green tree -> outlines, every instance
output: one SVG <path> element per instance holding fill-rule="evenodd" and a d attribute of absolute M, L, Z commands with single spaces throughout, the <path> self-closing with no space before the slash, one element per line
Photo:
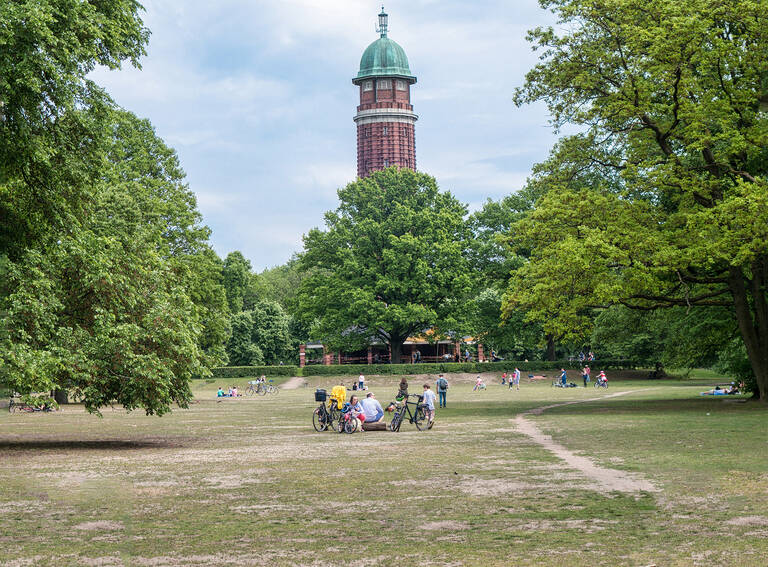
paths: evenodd
<path fill-rule="evenodd" d="M 765 175 L 768 158 L 768 116 L 760 107 L 768 85 L 768 37 L 765 33 L 768 4 L 765 0 L 650 2 L 615 0 L 597 3 L 587 0 L 541 0 L 560 19 L 559 30 L 537 28 L 528 36 L 542 52 L 542 61 L 527 76 L 526 85 L 516 93 L 517 104 L 544 100 L 550 109 L 555 127 L 577 124 L 583 133 L 563 140 L 556 149 L 541 180 L 550 190 L 538 203 L 535 211 L 515 227 L 514 243 L 532 249 L 531 261 L 521 269 L 510 288 L 508 308 L 521 304 L 549 330 L 578 338 L 590 333 L 592 308 L 618 303 L 637 309 L 704 306 L 729 308 L 734 315 L 754 373 L 759 397 L 768 404 L 768 191 Z M 579 172 L 574 178 L 562 173 L 571 171 Z"/>
<path fill-rule="evenodd" d="M 252 275 L 252 267 L 250 261 L 243 256 L 240 251 L 235 251 L 228 254 L 224 261 L 222 272 L 227 301 L 231 312 L 237 313 L 251 307 L 246 304 L 246 300 L 249 296 L 249 291 L 251 287 Z"/>
<path fill-rule="evenodd" d="M 294 358 L 294 342 L 291 335 L 291 319 L 278 302 L 264 300 L 256 303 L 250 312 L 253 323 L 251 338 L 254 344 L 259 347 L 267 364 L 277 364 L 290 358 Z"/>
<path fill-rule="evenodd" d="M 304 269 L 313 271 L 302 283 L 299 295 L 299 310 L 311 326 L 313 337 L 333 347 L 360 348 L 375 339 L 391 346 L 393 362 L 399 363 L 404 339 L 432 327 L 445 332 L 456 330 L 462 323 L 458 316 L 474 286 L 467 258 L 470 235 L 466 220 L 467 209 L 449 193 L 439 191 L 433 177 L 406 169 L 389 168 L 350 184 L 338 191 L 341 206 L 325 215 L 327 230 L 312 229 L 304 238 L 305 251 L 301 261 Z"/>
<path fill-rule="evenodd" d="M 232 315 L 231 327 L 232 331 L 230 339 L 227 346 L 227 351 L 230 366 L 248 366 L 264 364 L 264 357 L 260 348 L 254 343 L 252 338 L 254 325 L 251 311 L 237 312 Z"/>
<path fill-rule="evenodd" d="M 116 70 L 125 60 L 137 67 L 149 34 L 139 17 L 141 6 L 133 0 L 102 2 L 66 0 L 0 2 L 0 156 L 0 254 L 15 259 L 23 255 L 26 247 L 41 239 L 55 239 L 79 223 L 89 205 L 94 181 L 98 179 L 104 154 L 102 143 L 109 134 L 104 125 L 109 119 L 112 104 L 105 92 L 86 77 L 98 64 Z"/>
<path fill-rule="evenodd" d="M 525 320 L 525 311 L 521 309 L 508 310 L 502 315 L 502 297 L 512 273 L 523 265 L 528 254 L 527 250 L 511 250 L 507 241 L 510 229 L 533 209 L 538 189 L 528 184 L 523 190 L 497 201 L 488 200 L 480 210 L 472 214 L 469 221 L 473 233 L 472 248 L 472 264 L 478 275 L 476 280 L 482 287 L 471 303 L 471 333 L 489 349 L 494 349 L 504 356 L 520 359 L 532 359 L 541 357 L 540 346 L 545 338 L 540 326 L 536 323 Z"/>

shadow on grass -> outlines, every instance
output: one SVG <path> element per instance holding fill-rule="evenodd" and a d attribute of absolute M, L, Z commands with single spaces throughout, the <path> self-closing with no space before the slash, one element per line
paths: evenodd
<path fill-rule="evenodd" d="M 159 448 L 157 449 L 178 448 L 185 446 L 177 440 L 151 439 L 122 440 L 116 439 L 92 440 L 40 439 L 9 441 L 0 439 L 0 451 L 25 451 L 58 450 L 110 451 L 146 449 Z"/>

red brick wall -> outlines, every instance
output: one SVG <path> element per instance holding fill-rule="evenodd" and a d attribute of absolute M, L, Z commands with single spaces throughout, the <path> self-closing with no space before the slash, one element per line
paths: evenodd
<path fill-rule="evenodd" d="M 365 177 L 373 171 L 382 169 L 389 166 L 396 166 L 416 170 L 415 143 L 415 128 L 411 122 L 374 122 L 358 124 L 357 130 L 358 168 L 358 177 Z M 391 88 L 386 90 L 378 89 L 375 81 L 373 90 L 363 91 L 363 84 L 360 85 L 360 104 L 357 108 L 358 111 L 390 108 L 410 111 L 414 109 L 410 103 L 410 84 L 406 83 L 406 90 L 397 90 L 397 80 L 390 79 Z"/>

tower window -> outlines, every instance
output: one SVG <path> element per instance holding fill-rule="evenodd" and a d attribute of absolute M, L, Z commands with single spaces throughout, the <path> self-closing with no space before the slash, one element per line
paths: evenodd
<path fill-rule="evenodd" d="M 385 90 L 390 89 L 392 88 L 391 81 L 392 80 L 386 79 L 382 79 L 377 81 L 377 89 Z"/>
<path fill-rule="evenodd" d="M 389 165 L 389 161 L 388 159 L 384 159 L 383 162 L 384 167 L 388 167 Z"/>
<path fill-rule="evenodd" d="M 396 89 L 402 91 L 406 91 L 407 89 L 407 85 L 405 81 L 401 80 L 397 80 L 396 83 Z"/>
<path fill-rule="evenodd" d="M 373 81 L 364 81 L 363 83 L 363 87 L 362 89 L 364 92 L 373 90 Z"/>
<path fill-rule="evenodd" d="M 382 131 L 382 135 L 386 136 L 388 132 L 388 128 L 385 126 L 384 126 Z"/>

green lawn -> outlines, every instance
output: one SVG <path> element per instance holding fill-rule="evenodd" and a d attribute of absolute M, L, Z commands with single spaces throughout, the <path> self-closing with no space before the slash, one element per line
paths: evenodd
<path fill-rule="evenodd" d="M 452 380 L 447 410 L 439 410 L 435 429 L 424 433 L 405 423 L 400 432 L 316 433 L 311 426 L 314 387 L 330 387 L 336 379 L 312 378 L 308 386 L 266 397 L 215 400 L 215 388 L 235 383 L 243 388 L 247 379 L 194 382 L 197 404 L 159 419 L 107 407 L 101 420 L 72 405 L 55 414 L 0 414 L 0 540 L 1 565 L 390 565 L 395 563 L 429 565 L 762 565 L 768 555 L 768 412 L 755 404 L 698 396 L 712 380 L 610 382 L 610 390 L 550 388 L 550 383 L 523 384 L 520 393 L 491 383 L 486 391 L 472 393 L 470 383 Z M 523 411 L 567 401 L 581 401 L 525 417 L 560 445 L 606 468 L 627 471 L 656 485 L 656 492 L 610 492 L 517 430 L 514 418 Z M 391 398 L 400 377 L 366 379 L 383 403 Z M 621 391 L 627 395 L 588 402 Z"/>

